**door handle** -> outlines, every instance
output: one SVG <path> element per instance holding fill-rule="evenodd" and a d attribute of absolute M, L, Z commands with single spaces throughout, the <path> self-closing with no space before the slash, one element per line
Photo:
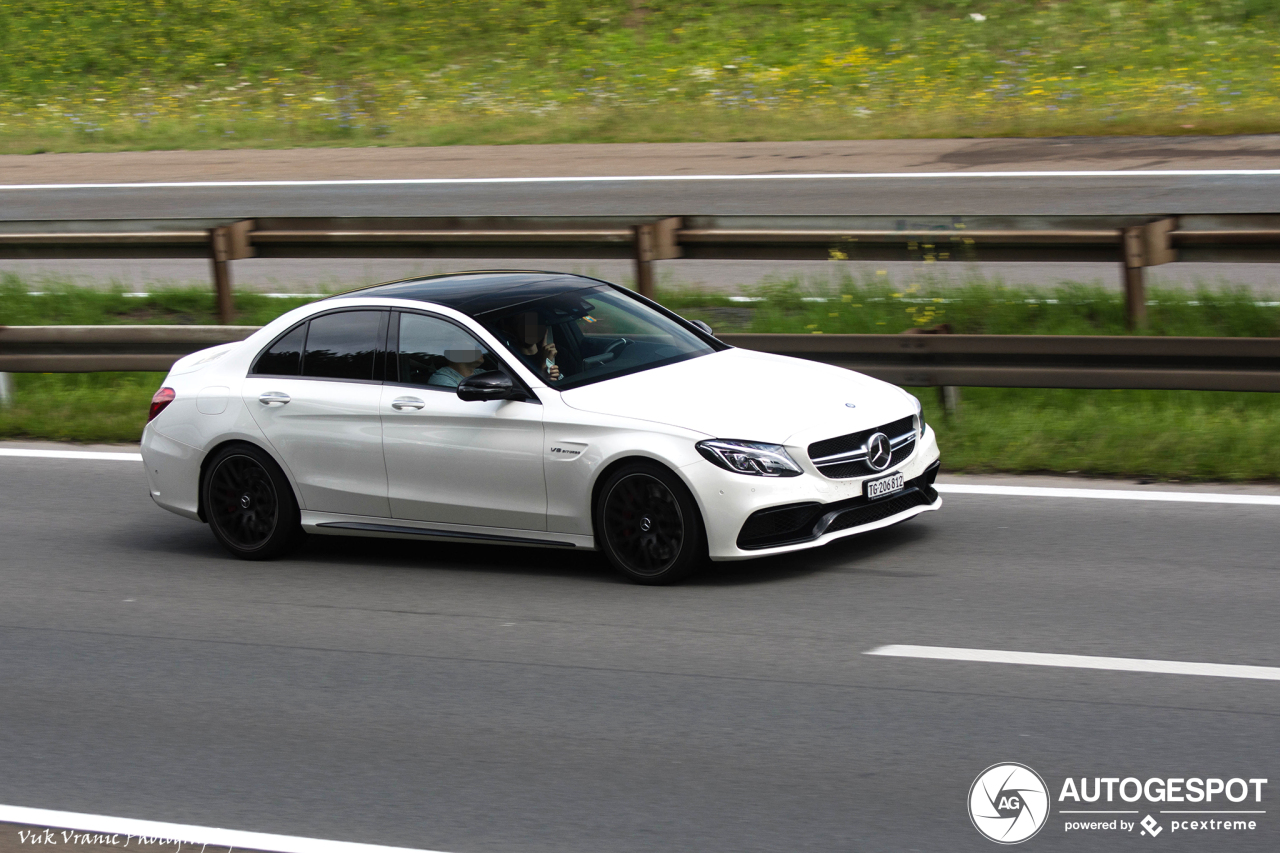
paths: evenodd
<path fill-rule="evenodd" d="M 424 401 L 415 397 L 399 397 L 392 401 L 391 406 L 394 410 L 401 411 L 407 409 L 417 410 L 422 409 L 425 405 Z"/>
<path fill-rule="evenodd" d="M 276 404 L 284 405 L 290 402 L 290 396 L 286 393 L 275 391 L 269 391 L 260 395 L 259 400 L 261 404 L 269 406 Z"/>

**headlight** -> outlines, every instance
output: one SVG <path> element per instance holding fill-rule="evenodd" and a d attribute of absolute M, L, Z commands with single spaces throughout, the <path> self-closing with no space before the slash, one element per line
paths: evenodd
<path fill-rule="evenodd" d="M 757 476 L 774 477 L 788 477 L 803 474 L 802 470 L 788 454 L 783 446 L 756 442 L 712 439 L 699 442 L 696 446 L 700 454 L 715 465 L 734 472 Z"/>

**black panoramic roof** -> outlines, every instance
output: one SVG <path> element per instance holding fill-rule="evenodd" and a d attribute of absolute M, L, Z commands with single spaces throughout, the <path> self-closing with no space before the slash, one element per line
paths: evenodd
<path fill-rule="evenodd" d="M 576 290 L 608 286 L 606 282 L 579 275 L 551 272 L 527 271 L 469 271 L 460 273 L 444 274 L 373 286 L 345 293 L 331 298 L 380 297 L 421 301 L 443 305 L 473 316 L 509 308 L 526 302 Z"/>

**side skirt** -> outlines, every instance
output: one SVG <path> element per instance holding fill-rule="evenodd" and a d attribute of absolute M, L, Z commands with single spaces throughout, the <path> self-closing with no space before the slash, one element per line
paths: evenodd
<path fill-rule="evenodd" d="M 436 526 L 423 526 L 379 520 L 363 520 L 358 517 L 335 516 L 322 513 L 303 512 L 303 527 L 310 532 L 323 535 L 350 535 L 370 537 L 406 539 L 427 538 L 440 541 L 448 541 L 594 550 L 592 537 L 567 534 L 544 534 L 534 531 L 521 531 L 517 534 L 483 529 L 452 529 Z"/>

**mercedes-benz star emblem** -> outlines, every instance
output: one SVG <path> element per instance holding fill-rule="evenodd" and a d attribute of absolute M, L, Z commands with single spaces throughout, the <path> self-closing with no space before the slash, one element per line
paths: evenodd
<path fill-rule="evenodd" d="M 868 439 L 867 448 L 867 462 L 874 471 L 881 471 L 888 467 L 892 458 L 892 452 L 891 445 L 887 437 L 882 433 L 876 433 Z"/>

